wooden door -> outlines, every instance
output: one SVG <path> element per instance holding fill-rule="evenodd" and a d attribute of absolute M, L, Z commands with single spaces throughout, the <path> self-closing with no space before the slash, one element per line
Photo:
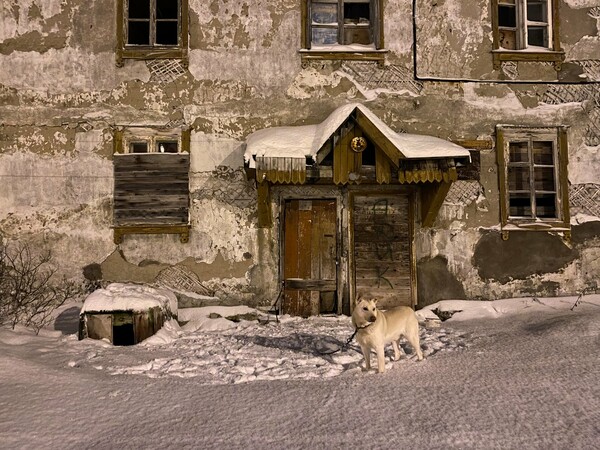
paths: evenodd
<path fill-rule="evenodd" d="M 353 196 L 352 216 L 353 226 L 353 244 L 354 294 L 355 299 L 362 295 L 368 298 L 377 298 L 382 309 L 400 305 L 414 306 L 414 288 L 411 258 L 412 234 L 409 196 L 405 194 L 392 194 L 360 195 Z"/>
<path fill-rule="evenodd" d="M 324 312 L 335 312 L 337 297 L 337 247 L 336 204 L 335 200 L 289 200 L 285 202 L 284 227 L 283 271 L 285 287 L 282 308 L 282 313 L 306 317 Z"/>

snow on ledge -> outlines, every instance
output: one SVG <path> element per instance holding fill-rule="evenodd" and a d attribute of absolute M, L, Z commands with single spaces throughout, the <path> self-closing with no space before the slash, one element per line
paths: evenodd
<path fill-rule="evenodd" d="M 85 300 L 79 315 L 90 312 L 127 311 L 138 312 L 142 312 L 154 307 L 159 307 L 164 310 L 168 310 L 173 314 L 177 314 L 177 299 L 174 293 L 166 289 L 147 286 L 130 283 L 112 283 L 104 289 L 99 289 L 90 294 Z"/>
<path fill-rule="evenodd" d="M 527 311 L 544 310 L 570 310 L 582 303 L 600 306 L 600 294 L 592 294 L 587 296 L 546 297 L 542 298 L 534 297 L 501 299 L 490 301 L 462 300 L 442 300 L 416 311 L 418 318 L 423 321 L 429 319 L 440 319 L 434 312 L 451 313 L 451 317 L 446 321 L 458 321 L 489 318 L 497 318 L 502 316 L 522 313 Z"/>

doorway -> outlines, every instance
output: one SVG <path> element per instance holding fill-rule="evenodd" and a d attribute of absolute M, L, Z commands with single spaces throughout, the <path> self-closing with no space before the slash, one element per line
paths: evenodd
<path fill-rule="evenodd" d="M 336 199 L 295 199 L 285 201 L 283 231 L 284 235 L 283 262 L 284 294 L 281 313 L 306 317 L 319 314 L 336 312 L 338 305 L 337 279 L 338 253 Z"/>
<path fill-rule="evenodd" d="M 113 313 L 113 325 L 112 329 L 113 339 L 113 345 L 120 346 L 127 346 L 136 344 L 135 339 L 133 319 L 133 313 Z"/>
<path fill-rule="evenodd" d="M 361 296 L 378 299 L 378 305 L 383 309 L 401 305 L 412 306 L 416 305 L 416 281 L 413 257 L 412 201 L 410 194 L 396 193 L 391 194 L 379 193 L 354 193 L 352 197 L 352 265 L 355 300 Z"/>

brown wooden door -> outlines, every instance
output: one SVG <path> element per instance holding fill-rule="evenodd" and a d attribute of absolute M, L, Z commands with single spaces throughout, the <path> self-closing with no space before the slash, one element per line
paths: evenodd
<path fill-rule="evenodd" d="M 404 194 L 355 195 L 353 199 L 353 260 L 355 291 L 355 299 L 361 296 L 369 298 L 377 298 L 382 309 L 400 305 L 413 306 L 413 285 L 411 277 L 411 228 L 409 222 L 409 196 Z"/>
<path fill-rule="evenodd" d="M 282 308 L 282 313 L 306 317 L 324 312 L 335 312 L 336 305 L 337 273 L 336 206 L 335 200 L 289 200 L 285 202 L 284 229 L 284 263 L 283 267 L 285 286 Z"/>

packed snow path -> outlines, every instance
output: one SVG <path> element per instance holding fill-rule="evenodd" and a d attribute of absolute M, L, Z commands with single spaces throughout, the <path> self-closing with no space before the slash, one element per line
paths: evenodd
<path fill-rule="evenodd" d="M 202 372 L 188 378 L 180 375 L 186 371 L 140 370 L 144 363 L 165 359 L 165 366 L 176 367 L 175 359 L 181 358 L 180 367 L 193 367 L 188 363 L 201 346 L 205 330 L 190 339 L 194 332 L 185 330 L 177 339 L 144 347 L 117 348 L 86 340 L 81 342 L 49 333 L 37 337 L 22 331 L 0 332 L 0 448 L 277 448 L 390 448 L 544 448 L 596 448 L 600 438 L 600 361 L 600 304 L 596 295 L 593 302 L 584 302 L 574 309 L 552 306 L 529 307 L 512 314 L 443 323 L 448 340 L 462 340 L 465 346 L 458 351 L 434 351 L 421 363 L 408 358 L 390 364 L 386 374 L 364 373 L 358 353 L 349 361 L 328 364 L 347 368 L 333 377 L 322 374 L 317 363 L 299 379 L 259 380 L 235 384 L 240 375 L 229 366 L 211 363 L 219 372 L 236 374 L 230 378 Z M 232 343 L 255 350 L 253 369 L 271 348 L 289 361 L 288 351 L 301 358 L 317 358 L 314 353 L 299 349 L 312 348 L 314 343 L 310 336 L 330 334 L 334 342 L 346 340 L 348 328 L 343 318 L 336 318 L 319 327 L 319 319 L 300 321 L 293 333 L 271 330 L 262 338 L 287 344 L 268 348 L 246 331 L 255 325 L 214 332 L 228 349 Z M 289 365 L 289 372 L 302 371 L 300 366 Z M 292 337 L 307 332 L 306 341 Z M 225 360 L 236 360 L 232 350 Z"/>

